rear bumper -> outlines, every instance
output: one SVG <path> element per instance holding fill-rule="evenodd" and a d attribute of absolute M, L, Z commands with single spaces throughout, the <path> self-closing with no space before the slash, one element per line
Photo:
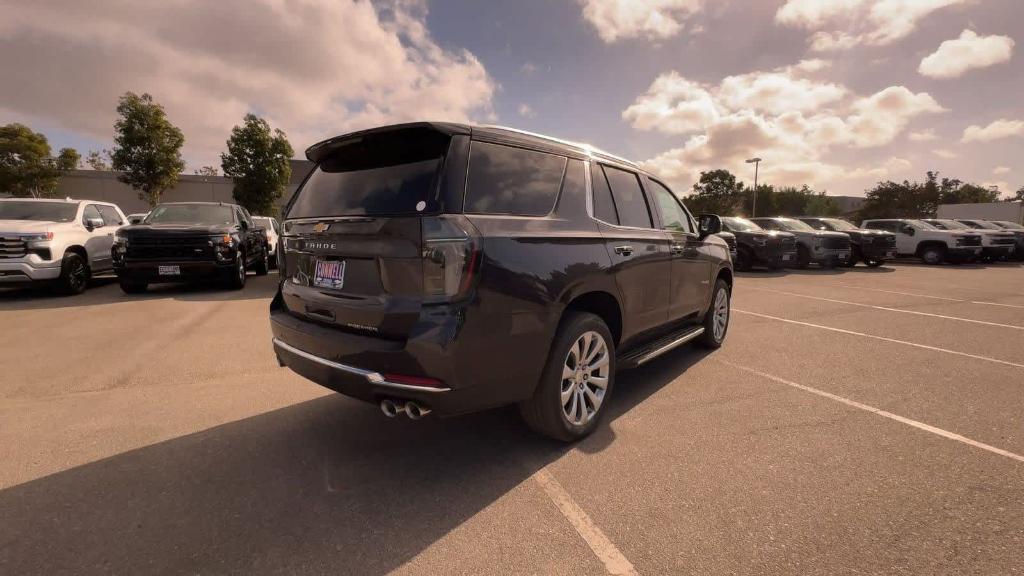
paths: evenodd
<path fill-rule="evenodd" d="M 118 278 L 135 282 L 158 283 L 170 283 L 196 281 L 221 277 L 234 272 L 235 260 L 227 261 L 222 263 L 214 261 L 135 261 L 129 260 L 115 264 L 114 268 Z M 160 275 L 159 266 L 177 266 L 181 274 L 173 275 Z"/>
<path fill-rule="evenodd" d="M 27 261 L 0 261 L 0 284 L 12 284 L 33 282 L 50 281 L 59 278 L 61 269 L 59 261 L 51 265 L 40 266 Z"/>

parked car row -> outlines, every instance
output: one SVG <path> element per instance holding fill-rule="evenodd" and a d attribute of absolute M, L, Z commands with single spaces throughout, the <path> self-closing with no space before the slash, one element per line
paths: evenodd
<path fill-rule="evenodd" d="M 234 204 L 191 202 L 161 204 L 145 215 L 140 223 L 130 224 L 120 208 L 111 203 L 69 199 L 60 200 L 38 199 L 0 199 L 0 285 L 35 284 L 51 285 L 61 293 L 76 294 L 83 292 L 92 276 L 114 271 L 124 292 L 141 293 L 152 283 L 220 280 L 229 287 L 237 289 L 244 287 L 247 269 L 265 275 L 272 264 L 278 224 L 274 219 L 264 219 L 259 226 L 245 209 Z"/>

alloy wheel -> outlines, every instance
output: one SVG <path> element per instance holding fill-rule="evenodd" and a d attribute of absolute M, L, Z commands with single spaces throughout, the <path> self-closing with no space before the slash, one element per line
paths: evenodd
<path fill-rule="evenodd" d="M 581 426 L 592 420 L 601 408 L 608 386 L 610 362 L 609 349 L 603 336 L 596 331 L 587 331 L 580 336 L 570 348 L 564 361 L 561 385 L 561 400 L 563 415 L 570 424 Z"/>
<path fill-rule="evenodd" d="M 720 289 L 716 296 L 714 306 L 714 313 L 712 326 L 714 339 L 719 342 L 724 338 L 726 330 L 728 326 L 729 314 L 729 299 L 726 289 Z"/>

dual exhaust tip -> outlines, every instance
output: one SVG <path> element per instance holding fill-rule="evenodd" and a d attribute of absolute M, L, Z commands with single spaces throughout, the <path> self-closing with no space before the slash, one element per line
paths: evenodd
<path fill-rule="evenodd" d="M 392 418 L 403 413 L 412 420 L 418 420 L 430 414 L 431 410 L 421 406 L 415 402 L 409 401 L 410 402 L 394 401 L 389 399 L 385 399 L 380 402 L 381 410 L 385 416 Z"/>

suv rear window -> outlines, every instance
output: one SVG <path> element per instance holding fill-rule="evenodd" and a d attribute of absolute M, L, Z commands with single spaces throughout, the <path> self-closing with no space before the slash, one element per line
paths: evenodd
<path fill-rule="evenodd" d="M 652 222 L 647 202 L 636 174 L 607 166 L 603 166 L 606 175 L 611 189 L 619 219 L 620 225 L 641 228 L 653 228 Z"/>
<path fill-rule="evenodd" d="M 561 156 L 530 150 L 483 142 L 474 141 L 471 148 L 467 181 L 467 188 L 464 208 L 466 213 L 541 216 L 549 214 L 553 207 L 559 190 L 567 159 Z"/>
<path fill-rule="evenodd" d="M 308 218 L 338 216 L 386 215 L 416 214 L 424 209 L 420 202 L 432 204 L 438 176 L 451 138 L 443 134 L 428 130 L 401 130 L 382 134 L 371 134 L 340 143 L 316 168 L 303 185 L 289 211 L 287 218 Z"/>

